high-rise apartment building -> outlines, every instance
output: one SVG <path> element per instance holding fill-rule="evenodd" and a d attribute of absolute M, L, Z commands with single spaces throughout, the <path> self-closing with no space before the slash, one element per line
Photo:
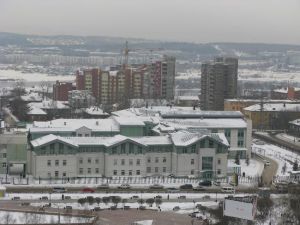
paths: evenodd
<path fill-rule="evenodd" d="M 238 59 L 234 58 L 218 57 L 212 62 L 203 63 L 201 69 L 201 93 L 200 102 L 202 110 L 224 110 L 224 99 L 232 98 L 236 98 L 237 94 L 237 83 L 238 63 Z"/>
<path fill-rule="evenodd" d="M 76 86 L 78 90 L 88 90 L 97 100 L 98 104 L 111 104 L 118 103 L 123 105 L 130 99 L 149 99 L 151 98 L 173 100 L 174 98 L 175 74 L 175 57 L 164 56 L 162 60 L 148 65 L 144 64 L 136 65 L 128 67 L 118 66 L 112 68 L 108 71 L 104 71 L 100 69 L 91 69 L 77 72 L 76 81 Z"/>

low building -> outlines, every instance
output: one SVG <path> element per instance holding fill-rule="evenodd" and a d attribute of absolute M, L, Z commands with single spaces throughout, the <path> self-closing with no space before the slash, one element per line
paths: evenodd
<path fill-rule="evenodd" d="M 300 119 L 295 119 L 297 120 L 290 121 L 288 124 L 288 131 L 291 135 L 299 137 L 300 135 Z"/>
<path fill-rule="evenodd" d="M 288 129 L 288 125 L 289 121 L 294 120 L 300 117 L 300 104 L 280 103 L 267 103 L 265 104 L 258 104 L 250 106 L 244 109 L 245 116 L 252 120 L 252 125 L 254 129 Z"/>
<path fill-rule="evenodd" d="M 47 113 L 47 117 L 48 119 L 64 117 L 69 117 L 71 113 L 70 108 L 70 107 L 66 105 L 66 102 L 50 100 L 45 100 L 41 102 L 33 102 L 26 105 L 31 109 L 40 109 Z"/>
<path fill-rule="evenodd" d="M 84 110 L 85 115 L 83 116 L 86 118 L 95 118 L 93 119 L 100 118 L 106 118 L 110 116 L 111 115 L 105 112 L 100 108 L 96 106 L 91 106 L 93 107 L 90 107 Z"/>
<path fill-rule="evenodd" d="M 177 96 L 176 99 L 176 105 L 181 106 L 191 106 L 189 107 L 198 106 L 200 102 L 200 101 L 198 96 Z"/>
<path fill-rule="evenodd" d="M 52 135 L 43 136 L 30 142 L 30 150 L 28 153 L 29 173 L 38 178 L 86 177 L 115 176 L 138 176 L 165 175 L 185 176 L 190 175 L 199 176 L 208 179 L 215 177 L 223 177 L 227 175 L 227 157 L 229 144 L 224 134 L 217 134 L 194 133 L 185 131 L 181 131 L 171 135 L 163 136 L 128 137 L 121 135 L 117 135 L 110 137 L 64 137 Z"/>
<path fill-rule="evenodd" d="M 28 121 L 32 121 L 30 122 L 37 121 L 43 121 L 47 120 L 48 116 L 47 118 L 47 113 L 43 110 L 39 108 L 35 107 L 31 107 L 31 109 L 30 107 L 27 113 L 28 117 Z"/>
<path fill-rule="evenodd" d="M 0 174 L 20 175 L 23 176 L 26 174 L 27 158 L 27 136 L 26 132 L 19 131 L 13 130 L 8 131 L 10 132 L 6 132 L 6 131 L 2 134 L 0 134 Z"/>

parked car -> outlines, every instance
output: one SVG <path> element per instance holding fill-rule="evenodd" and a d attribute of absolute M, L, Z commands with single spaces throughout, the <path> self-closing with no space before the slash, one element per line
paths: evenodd
<path fill-rule="evenodd" d="M 111 210 L 117 210 L 117 206 L 113 205 L 115 206 L 111 206 L 110 209 Z"/>
<path fill-rule="evenodd" d="M 22 201 L 21 206 L 29 206 L 31 204 L 28 202 L 23 202 Z"/>
<path fill-rule="evenodd" d="M 68 206 L 68 205 L 63 208 L 67 210 L 67 211 L 72 210 L 72 206 Z"/>
<path fill-rule="evenodd" d="M 160 195 L 158 195 L 153 198 L 157 199 L 162 199 L 162 196 Z"/>
<path fill-rule="evenodd" d="M 102 209 L 99 207 L 94 207 L 93 211 L 100 211 Z"/>
<path fill-rule="evenodd" d="M 267 160 L 263 160 L 264 162 L 265 167 L 266 166 L 270 166 L 270 162 Z"/>
<path fill-rule="evenodd" d="M 48 197 L 47 196 L 43 196 L 39 199 L 42 200 L 48 200 Z"/>
<path fill-rule="evenodd" d="M 179 196 L 178 199 L 186 199 L 186 196 L 182 195 L 183 196 Z"/>
<path fill-rule="evenodd" d="M 139 206 L 139 210 L 145 210 L 147 208 L 144 206 Z"/>
<path fill-rule="evenodd" d="M 135 195 L 130 198 L 132 199 L 139 199 L 139 196 Z"/>
<path fill-rule="evenodd" d="M 198 187 L 194 187 L 193 190 L 196 191 L 205 191 L 206 189 L 205 188 L 201 186 L 196 186 Z"/>
<path fill-rule="evenodd" d="M 222 185 L 221 184 L 221 182 L 219 181 L 215 181 L 217 180 L 213 181 L 213 185 L 218 186 Z"/>
<path fill-rule="evenodd" d="M 174 178 L 176 176 L 173 174 L 169 174 L 168 177 L 170 178 Z"/>
<path fill-rule="evenodd" d="M 17 196 L 16 196 L 11 199 L 13 200 L 20 200 L 21 198 Z"/>
<path fill-rule="evenodd" d="M 211 186 L 212 184 L 212 182 L 208 180 L 205 180 L 198 183 L 200 184 L 198 185 L 203 186 Z"/>
<path fill-rule="evenodd" d="M 132 187 L 128 184 L 121 184 L 121 185 L 117 187 L 120 189 L 129 189 Z"/>
<path fill-rule="evenodd" d="M 180 208 L 179 206 L 175 206 L 173 209 L 173 211 L 177 211 L 181 209 Z"/>
<path fill-rule="evenodd" d="M 99 189 L 109 189 L 109 184 L 102 184 L 96 187 Z"/>
<path fill-rule="evenodd" d="M 53 187 L 52 191 L 56 193 L 65 193 L 66 192 L 66 188 L 62 187 Z"/>
<path fill-rule="evenodd" d="M 225 186 L 227 187 L 222 187 L 221 190 L 221 192 L 226 193 L 233 193 L 234 192 L 234 188 L 230 186 Z"/>
<path fill-rule="evenodd" d="M 65 201 L 66 200 L 70 200 L 71 198 L 71 196 L 64 196 Z"/>
<path fill-rule="evenodd" d="M 94 189 L 87 187 L 85 188 L 84 188 L 80 191 L 82 192 L 89 193 L 93 193 L 96 191 Z"/>
<path fill-rule="evenodd" d="M 167 191 L 171 193 L 175 193 L 180 192 L 180 190 L 174 187 L 169 187 L 171 188 L 167 188 Z"/>
<path fill-rule="evenodd" d="M 181 185 L 180 188 L 181 189 L 191 189 L 189 190 L 193 189 L 193 188 L 192 184 L 183 184 L 185 185 Z"/>
<path fill-rule="evenodd" d="M 154 184 L 148 187 L 151 189 L 162 189 L 165 187 L 162 185 L 158 184 Z"/>

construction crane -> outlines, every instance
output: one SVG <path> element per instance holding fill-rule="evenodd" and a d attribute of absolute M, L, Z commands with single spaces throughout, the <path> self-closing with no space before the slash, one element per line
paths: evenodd
<path fill-rule="evenodd" d="M 151 61 L 151 63 L 153 58 L 152 58 L 154 50 L 155 51 L 162 51 L 165 49 L 161 48 L 145 49 L 139 48 L 133 49 L 129 49 L 128 45 L 128 41 L 126 41 L 125 44 L 125 48 L 121 50 L 122 55 L 120 56 L 124 56 L 124 60 L 122 60 L 121 59 L 121 64 L 123 64 L 123 69 L 128 67 L 129 57 L 129 52 L 139 51 L 142 52 L 150 52 L 150 57 L 149 57 Z M 123 63 L 122 62 L 123 61 Z"/>

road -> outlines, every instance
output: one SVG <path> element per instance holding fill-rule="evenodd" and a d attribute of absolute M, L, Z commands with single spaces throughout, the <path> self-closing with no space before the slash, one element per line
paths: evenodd
<path fill-rule="evenodd" d="M 265 167 L 262 174 L 262 181 L 264 186 L 271 186 L 273 178 L 276 174 L 278 169 L 278 165 L 277 162 L 270 158 L 266 157 L 264 158 L 271 163 L 269 164 L 271 165 Z"/>

